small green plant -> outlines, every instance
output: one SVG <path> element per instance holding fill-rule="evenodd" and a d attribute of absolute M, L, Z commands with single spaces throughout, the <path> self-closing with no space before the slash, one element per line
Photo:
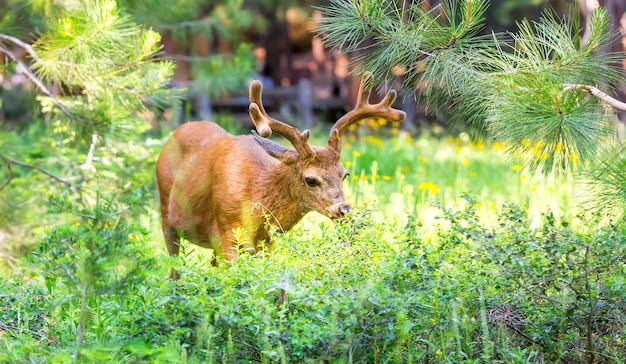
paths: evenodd
<path fill-rule="evenodd" d="M 145 190 L 138 189 L 123 195 L 114 194 L 106 195 L 97 192 L 92 206 L 85 207 L 62 197 L 50 196 L 51 211 L 55 213 L 67 213 L 75 217 L 75 222 L 57 226 L 44 236 L 33 258 L 44 279 L 47 290 L 52 302 L 51 311 L 58 313 L 78 304 L 78 311 L 74 360 L 77 361 L 82 352 L 89 353 L 84 348 L 89 322 L 93 315 L 98 312 L 101 297 L 109 295 L 122 295 L 127 292 L 127 287 L 143 281 L 147 269 L 154 264 L 154 257 L 149 255 L 142 243 L 145 239 L 145 231 L 127 222 L 127 213 L 130 208 L 139 205 L 145 194 Z M 60 317 L 55 314 L 50 317 Z"/>

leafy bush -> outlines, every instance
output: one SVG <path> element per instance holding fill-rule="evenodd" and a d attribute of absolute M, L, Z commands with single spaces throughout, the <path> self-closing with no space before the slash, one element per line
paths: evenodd
<path fill-rule="evenodd" d="M 11 349 L 2 359 L 6 361 L 44 359 L 54 362 L 68 361 L 76 347 L 77 323 L 85 318 L 85 343 L 79 358 L 86 361 L 153 362 L 320 362 L 433 362 L 491 361 L 516 362 L 618 360 L 624 349 L 624 266 L 626 249 L 622 232 L 610 227 L 582 234 L 546 215 L 542 229 L 530 229 L 525 210 L 512 204 L 501 207 L 497 224 L 485 225 L 475 215 L 479 202 L 467 194 L 463 209 L 449 209 L 441 206 L 435 235 L 413 215 L 403 225 L 380 221 L 375 209 L 357 209 L 348 222 L 335 225 L 319 224 L 319 234 L 301 228 L 277 237 L 277 249 L 271 256 L 242 254 L 238 260 L 211 267 L 209 257 L 189 246 L 183 258 L 158 265 L 141 241 L 127 238 L 138 232 L 121 223 L 108 227 L 96 224 L 62 226 L 44 237 L 37 260 L 41 270 L 32 273 L 37 280 L 47 277 L 45 287 L 36 284 L 24 285 L 2 281 L 3 305 L 1 345 Z M 81 296 L 81 274 L 88 274 L 93 288 L 87 296 Z M 165 278 L 170 264 L 182 273 L 179 282 Z M 89 249 L 76 249 L 96 237 L 99 243 Z M 134 274 L 123 281 L 110 273 L 116 271 Z M 103 213 L 98 221 L 104 222 L 117 214 Z M 86 302 L 88 315 L 81 315 L 81 302 Z M 124 281 L 124 289 L 109 290 Z M 30 302 L 15 308 L 14 302 Z"/>
<path fill-rule="evenodd" d="M 345 164 L 352 176 L 346 187 L 357 207 L 347 222 L 336 225 L 313 213 L 289 233 L 277 234 L 273 254 L 240 254 L 239 260 L 210 265 L 211 252 L 185 243 L 181 258 L 166 258 L 151 190 L 155 189 L 151 169 L 160 141 L 109 143 L 89 170 L 80 169 L 88 153 L 85 149 L 64 159 L 44 146 L 56 143 L 36 127 L 25 135 L 38 142 L 32 157 L 25 148 L 14 151 L 21 159 L 37 163 L 36 155 L 55 155 L 45 159 L 51 168 L 58 164 L 79 172 L 83 186 L 80 193 L 68 193 L 63 185 L 53 185 L 50 214 L 36 204 L 25 206 L 20 215 L 55 227 L 30 233 L 41 237 L 19 265 L 21 273 L 0 281 L 0 362 L 430 362 L 484 362 L 619 361 L 624 350 L 624 237 L 618 229 L 576 216 L 568 195 L 572 189 L 568 181 L 540 183 L 525 175 L 521 168 L 506 166 L 494 158 L 494 150 L 456 137 L 440 139 L 422 137 L 411 141 L 403 135 L 377 142 L 365 136 L 347 148 Z M 6 195 L 35 201 L 51 187 L 48 178 L 25 169 Z M 171 267 L 183 274 L 178 282 L 167 278 Z M 477 195 L 460 194 L 464 189 Z M 504 203 L 507 198 L 520 204 Z"/>

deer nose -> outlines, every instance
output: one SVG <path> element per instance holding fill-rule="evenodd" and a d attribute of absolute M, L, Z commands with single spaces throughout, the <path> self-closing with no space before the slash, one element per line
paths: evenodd
<path fill-rule="evenodd" d="M 351 205 L 349 204 L 344 204 L 339 207 L 339 214 L 341 217 L 345 217 L 344 216 L 352 211 Z"/>

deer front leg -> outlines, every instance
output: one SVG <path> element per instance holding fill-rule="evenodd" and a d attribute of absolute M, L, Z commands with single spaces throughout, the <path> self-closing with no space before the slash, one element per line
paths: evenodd
<path fill-rule="evenodd" d="M 238 251 L 235 245 L 237 239 L 233 233 L 233 229 L 229 226 L 222 230 L 220 236 L 220 246 L 215 249 L 215 255 L 218 256 L 218 255 L 229 261 L 236 259 L 238 255 Z"/>
<path fill-rule="evenodd" d="M 163 226 L 163 230 L 164 238 L 168 252 L 170 256 L 179 255 L 180 249 L 180 240 L 177 233 L 176 229 L 168 225 L 164 222 Z M 170 273 L 170 277 L 174 280 L 178 280 L 179 276 L 178 272 L 173 268 L 172 268 Z"/>

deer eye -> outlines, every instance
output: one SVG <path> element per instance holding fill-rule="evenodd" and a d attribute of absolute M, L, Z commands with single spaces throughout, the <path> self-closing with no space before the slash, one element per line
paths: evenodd
<path fill-rule="evenodd" d="M 318 179 L 311 177 L 305 177 L 305 183 L 310 187 L 315 187 L 321 185 L 320 181 Z"/>

